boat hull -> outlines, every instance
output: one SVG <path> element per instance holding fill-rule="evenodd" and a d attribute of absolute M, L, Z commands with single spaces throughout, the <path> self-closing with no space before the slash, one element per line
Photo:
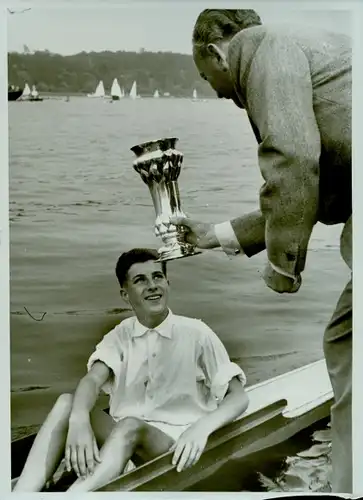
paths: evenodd
<path fill-rule="evenodd" d="M 121 99 L 120 98 L 119 96 L 112 95 L 114 96 L 111 96 L 113 101 L 117 101 Z"/>
<path fill-rule="evenodd" d="M 217 472 L 224 465 L 230 460 L 238 460 L 239 467 L 249 463 L 251 456 L 287 441 L 300 432 L 329 417 L 333 396 L 325 362 L 321 360 L 301 368 L 255 385 L 247 389 L 250 401 L 248 411 L 235 421 L 213 433 L 204 452 L 199 461 L 192 469 L 177 473 L 171 463 L 172 453 L 169 452 L 120 476 L 97 491 L 183 491 L 191 488 Z M 12 478 L 18 477 L 23 467 L 36 434 L 13 442 L 11 450 L 12 456 Z M 314 380 L 313 386 L 310 380 Z"/>
<path fill-rule="evenodd" d="M 23 90 L 10 90 L 12 91 L 8 91 L 8 101 L 15 101 L 21 97 Z"/>

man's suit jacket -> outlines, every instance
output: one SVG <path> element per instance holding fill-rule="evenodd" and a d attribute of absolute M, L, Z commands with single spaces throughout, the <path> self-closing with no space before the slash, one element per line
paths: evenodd
<path fill-rule="evenodd" d="M 351 164 L 351 40 L 343 35 L 309 28 L 286 25 L 262 25 L 243 30 L 233 37 L 228 47 L 228 60 L 238 99 L 238 105 L 246 110 L 259 145 L 258 154 L 259 166 L 265 182 L 260 191 L 260 206 L 262 214 L 258 212 L 233 220 L 232 225 L 246 254 L 251 255 L 266 247 L 269 260 L 287 273 L 299 275 L 305 266 L 307 248 L 313 227 L 318 220 L 326 225 L 346 222 L 352 211 Z"/>

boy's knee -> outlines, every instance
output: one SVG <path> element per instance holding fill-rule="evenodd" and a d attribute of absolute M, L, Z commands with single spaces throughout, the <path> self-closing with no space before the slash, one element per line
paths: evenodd
<path fill-rule="evenodd" d="M 117 435 L 122 437 L 126 436 L 129 438 L 141 439 L 144 428 L 144 424 L 141 420 L 134 417 L 128 417 L 124 418 L 116 424 L 113 433 Z"/>

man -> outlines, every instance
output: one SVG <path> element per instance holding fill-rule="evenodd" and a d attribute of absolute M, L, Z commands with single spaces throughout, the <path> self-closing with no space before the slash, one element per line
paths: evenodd
<path fill-rule="evenodd" d="M 201 75 L 222 98 L 232 99 L 239 108 L 245 109 L 259 145 L 258 160 L 264 183 L 260 191 L 260 210 L 220 224 L 212 225 L 185 218 L 173 218 L 170 222 L 185 226 L 189 231 L 186 240 L 202 248 L 222 247 L 229 256 L 245 254 L 250 257 L 266 248 L 268 260 L 264 275 L 267 286 L 280 293 L 298 291 L 301 284 L 301 274 L 304 269 L 308 245 L 313 227 L 319 221 L 325 224 L 344 224 L 341 240 L 341 253 L 351 271 L 352 210 L 351 189 L 351 53 L 350 40 L 346 36 L 303 27 L 284 25 L 264 25 L 254 10 L 235 10 L 207 9 L 198 16 L 193 33 L 193 54 L 195 63 Z M 351 397 L 352 375 L 352 283 L 351 279 L 342 294 L 324 336 L 324 351 L 335 398 L 332 410 L 333 492 L 352 492 Z"/>
<path fill-rule="evenodd" d="M 121 287 L 121 296 L 133 309 L 135 316 L 125 319 L 103 338 L 88 361 L 88 373 L 81 379 L 74 396 L 64 394 L 58 399 L 39 432 L 14 491 L 39 491 L 55 471 L 64 453 L 68 471 L 73 468 L 79 477 L 69 489 L 73 491 L 92 491 L 112 480 L 123 472 L 129 460 L 135 456 L 139 462 L 150 460 L 174 448 L 172 461 L 179 471 L 195 464 L 199 459 L 212 432 L 232 421 L 248 408 L 248 398 L 244 388 L 246 379 L 241 367 L 231 362 L 223 345 L 214 332 L 203 321 L 175 315 L 168 309 L 169 284 L 156 252 L 148 249 L 134 249 L 121 255 L 116 266 L 116 274 Z M 102 387 L 110 396 L 110 415 L 94 408 Z"/>

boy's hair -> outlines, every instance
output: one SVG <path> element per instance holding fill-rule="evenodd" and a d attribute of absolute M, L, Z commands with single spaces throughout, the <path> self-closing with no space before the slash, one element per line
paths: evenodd
<path fill-rule="evenodd" d="M 241 30 L 254 26 L 262 24 L 261 18 L 253 9 L 204 9 L 199 15 L 195 23 L 192 40 L 193 44 L 193 51 L 203 57 L 208 56 L 208 50 L 207 48 L 210 43 L 218 43 L 225 39 L 231 38 Z"/>
<path fill-rule="evenodd" d="M 159 255 L 157 251 L 153 249 L 143 248 L 134 248 L 124 253 L 122 253 L 117 262 L 115 272 L 120 285 L 122 288 L 127 278 L 127 274 L 131 266 L 136 263 L 141 263 L 153 260 L 155 261 L 159 259 Z M 161 269 L 166 278 L 166 261 L 161 262 Z"/>

